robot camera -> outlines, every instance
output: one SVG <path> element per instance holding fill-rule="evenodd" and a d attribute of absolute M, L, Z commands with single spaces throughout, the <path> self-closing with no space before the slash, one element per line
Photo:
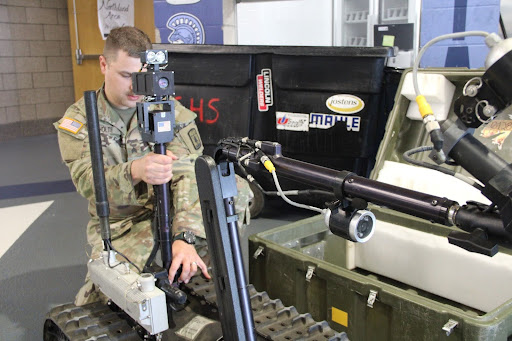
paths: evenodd
<path fill-rule="evenodd" d="M 164 64 L 168 62 L 168 52 L 165 50 L 147 50 L 141 53 L 141 62 L 147 65 L 148 71 L 146 72 L 138 72 L 132 74 L 132 85 L 134 93 L 146 96 L 153 96 L 157 97 L 170 96 L 174 95 L 174 71 L 160 71 L 158 68 L 160 64 Z"/>
<path fill-rule="evenodd" d="M 329 210 L 325 217 L 325 222 L 332 232 L 336 235 L 351 241 L 363 243 L 368 241 L 373 236 L 376 219 L 372 212 L 365 210 L 355 210 L 351 212 L 346 212 L 339 208 L 332 209 L 334 210 Z"/>

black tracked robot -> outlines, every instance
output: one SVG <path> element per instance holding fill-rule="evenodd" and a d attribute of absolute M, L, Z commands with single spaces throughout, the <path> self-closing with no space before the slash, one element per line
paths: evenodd
<path fill-rule="evenodd" d="M 134 273 L 127 264 L 132 263 L 112 247 L 108 216 L 109 212 L 103 168 L 101 141 L 95 91 L 86 91 L 84 95 L 86 106 L 95 187 L 97 212 L 99 217 L 104 250 L 101 257 L 87 263 L 92 280 L 109 299 L 107 303 L 98 302 L 80 307 L 70 304 L 58 306 L 50 311 L 44 325 L 44 340 L 264 340 L 271 340 L 288 335 L 303 335 L 324 340 L 347 341 L 346 333 L 335 333 L 325 321 L 315 322 L 309 314 L 299 314 L 294 307 L 284 307 L 280 300 L 272 300 L 263 292 L 258 292 L 251 286 L 246 284 L 237 231 L 237 219 L 232 198 L 237 195 L 233 167 L 218 166 L 201 157 L 196 164 L 196 170 L 207 239 L 211 250 L 215 283 L 196 276 L 187 284 L 180 287 L 169 282 L 167 275 L 172 259 L 172 232 L 170 220 L 170 194 L 168 185 L 154 186 L 155 193 L 156 239 L 155 247 L 142 271 Z M 145 102 L 136 104 L 139 128 L 143 141 L 152 144 L 155 153 L 165 154 L 166 144 L 174 139 L 174 105 L 171 97 L 174 93 L 173 71 L 160 71 L 159 66 L 167 61 L 167 50 L 149 50 L 141 55 L 141 62 L 147 66 L 147 71 L 132 74 L 133 92 L 146 96 Z M 158 248 L 161 253 L 161 265 L 154 262 Z M 265 323 L 254 327 L 254 322 L 263 319 Z M 119 261 L 117 255 L 123 256 L 127 262 Z"/>

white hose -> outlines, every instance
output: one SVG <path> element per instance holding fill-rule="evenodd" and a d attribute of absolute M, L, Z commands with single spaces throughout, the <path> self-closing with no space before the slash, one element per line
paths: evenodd
<path fill-rule="evenodd" d="M 417 57 L 415 60 L 413 67 L 413 84 L 416 96 L 421 95 L 418 84 L 417 75 L 418 70 L 421 59 L 424 53 L 429 47 L 438 42 L 443 40 L 459 38 L 469 36 L 480 36 L 487 37 L 490 33 L 483 31 L 469 31 L 465 32 L 460 32 L 447 34 L 439 36 L 431 40 L 421 48 Z"/>
<path fill-rule="evenodd" d="M 310 210 L 324 214 L 327 212 L 327 209 L 321 209 L 316 207 L 298 203 L 293 201 L 288 198 L 282 190 L 276 173 L 274 169 L 271 173 L 273 177 L 275 185 L 277 189 L 279 194 L 283 199 L 284 201 L 293 206 L 301 208 Z"/>

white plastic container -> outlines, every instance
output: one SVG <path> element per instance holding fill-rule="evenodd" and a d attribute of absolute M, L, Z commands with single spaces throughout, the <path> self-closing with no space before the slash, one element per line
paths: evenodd
<path fill-rule="evenodd" d="M 427 74 L 419 72 L 418 75 L 418 82 L 420 91 L 430 105 L 434 113 L 434 115 L 438 121 L 445 121 L 451 109 L 451 105 L 455 87 L 451 82 L 447 80 L 445 76 L 441 74 Z M 413 120 L 422 120 L 419 110 L 418 105 L 415 100 L 416 94 L 414 90 L 412 72 L 408 72 L 405 77 L 402 89 L 401 94 L 411 101 L 407 112 L 406 117 Z"/>

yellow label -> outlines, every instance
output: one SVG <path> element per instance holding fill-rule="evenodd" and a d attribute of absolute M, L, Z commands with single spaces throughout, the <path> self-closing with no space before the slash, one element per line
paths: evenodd
<path fill-rule="evenodd" d="M 389 35 L 384 35 L 383 37 L 382 46 L 393 47 L 394 45 L 395 36 Z"/>
<path fill-rule="evenodd" d="M 337 323 L 346 327 L 348 327 L 348 313 L 339 309 L 332 307 L 332 321 Z"/>

